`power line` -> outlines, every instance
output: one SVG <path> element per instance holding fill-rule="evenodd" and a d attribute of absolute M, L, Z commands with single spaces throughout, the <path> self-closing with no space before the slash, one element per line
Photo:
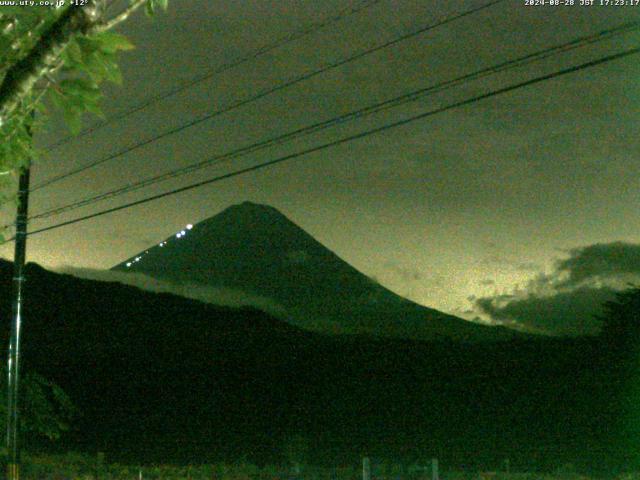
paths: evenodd
<path fill-rule="evenodd" d="M 181 168 L 127 185 L 31 216 L 30 220 L 48 218 L 101 201 L 135 191 L 160 182 L 183 175 L 273 146 L 289 141 L 303 135 L 309 135 L 338 124 L 357 119 L 411 102 L 416 101 L 427 95 L 443 91 L 464 83 L 532 63 L 543 59 L 635 30 L 640 29 L 640 21 L 627 23 L 564 43 L 544 49 L 489 67 L 484 68 L 451 80 L 410 92 L 394 98 L 372 105 L 320 122 L 231 151 Z"/>
<path fill-rule="evenodd" d="M 115 207 L 32 231 L 27 235 L 34 235 L 66 226 L 132 207 L 220 181 L 271 166 L 309 154 L 313 153 L 405 125 L 456 108 L 472 104 L 482 100 L 565 75 L 606 63 L 640 53 L 640 46 L 574 66 L 495 90 L 460 101 L 401 120 L 378 127 L 298 152 L 280 157 L 266 162 L 215 177 Z M 15 239 L 11 238 L 7 242 Z"/>
<path fill-rule="evenodd" d="M 461 18 L 465 17 L 505 1 L 506 0 L 493 0 L 488 3 L 461 13 L 451 15 L 435 23 L 401 35 L 376 46 L 324 66 L 311 72 L 306 73 L 280 84 L 262 91 L 255 95 L 228 105 L 220 109 L 197 118 L 189 122 L 145 140 L 95 161 L 44 181 L 32 187 L 31 191 L 35 191 L 48 186 L 109 161 L 142 147 L 150 144 L 168 136 L 179 132 L 222 114 L 256 101 L 274 93 L 278 92 L 326 72 L 342 66 L 389 47 Z"/>
<path fill-rule="evenodd" d="M 248 54 L 216 68 L 205 72 L 188 80 L 173 88 L 154 96 L 147 97 L 131 108 L 124 110 L 93 126 L 83 130 L 76 136 L 70 135 L 48 146 L 47 149 L 52 150 L 73 140 L 92 133 L 116 121 L 127 117 L 163 100 L 171 97 L 206 80 L 260 57 L 290 43 L 297 41 L 347 17 L 369 8 L 383 0 L 364 0 L 360 5 L 343 9 L 334 15 L 295 31 L 257 49 Z"/>

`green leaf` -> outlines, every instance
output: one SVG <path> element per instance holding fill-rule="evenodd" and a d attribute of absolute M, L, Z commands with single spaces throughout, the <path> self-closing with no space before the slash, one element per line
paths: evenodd
<path fill-rule="evenodd" d="M 134 49 L 136 47 L 124 36 L 114 32 L 103 32 L 92 36 L 93 39 L 99 42 L 99 46 L 100 50 L 106 53 L 115 53 L 118 51 L 125 51 Z"/>
<path fill-rule="evenodd" d="M 83 59 L 82 50 L 80 46 L 76 40 L 72 39 L 69 43 L 66 49 L 63 53 L 63 58 L 65 65 L 76 66 L 82 64 Z"/>
<path fill-rule="evenodd" d="M 156 5 L 154 1 L 155 0 L 148 0 L 145 6 L 145 12 L 148 17 L 155 15 Z"/>
<path fill-rule="evenodd" d="M 114 83 L 118 85 L 122 85 L 123 80 L 121 72 L 117 64 L 114 63 L 112 68 L 108 70 L 108 75 L 107 79 L 113 83 Z"/>
<path fill-rule="evenodd" d="M 66 79 L 59 83 L 59 87 L 66 98 L 74 102 L 80 107 L 82 107 L 84 103 L 96 103 L 101 97 L 101 92 L 97 85 L 93 82 L 85 78 L 75 78 L 73 79 Z"/>
<path fill-rule="evenodd" d="M 129 50 L 135 47 L 125 37 L 119 34 L 111 32 L 105 32 L 89 37 L 79 37 L 78 42 L 80 52 L 74 50 L 69 52 L 69 66 L 85 72 L 97 83 L 104 80 L 108 80 L 117 84 L 122 84 L 122 77 L 116 61 L 116 55 L 118 51 Z"/>
<path fill-rule="evenodd" d="M 153 16 L 159 8 L 166 12 L 168 6 L 168 0 L 148 0 L 146 4 L 146 12 L 148 16 Z"/>
<path fill-rule="evenodd" d="M 64 119 L 72 133 L 76 134 L 80 131 L 82 115 L 85 111 L 93 113 L 102 117 L 102 113 L 98 104 L 102 97 L 100 90 L 95 82 L 86 78 L 64 79 L 56 88 L 50 90 L 49 97 L 56 108 L 62 112 Z"/>
<path fill-rule="evenodd" d="M 104 79 L 110 81 L 119 85 L 122 83 L 122 76 L 119 69 L 118 65 L 115 59 L 115 55 L 102 54 L 95 59 L 96 63 L 100 65 L 100 68 Z"/>
<path fill-rule="evenodd" d="M 51 88 L 48 92 L 48 96 L 51 101 L 56 109 L 62 110 L 64 107 L 64 97 L 60 91 L 57 88 L 53 87 L 55 88 Z"/>
<path fill-rule="evenodd" d="M 100 118 L 104 120 L 106 118 L 103 111 L 102 110 L 97 103 L 95 104 L 87 104 L 86 106 L 86 110 L 91 113 L 92 113 Z"/>
<path fill-rule="evenodd" d="M 110 75 L 108 71 L 109 67 L 104 58 L 104 53 L 98 50 L 94 50 L 91 54 L 85 55 L 84 60 L 78 68 L 87 72 L 94 82 L 99 83 Z"/>
<path fill-rule="evenodd" d="M 76 38 L 77 42 L 81 49 L 83 57 L 89 56 L 100 49 L 100 42 L 93 37 L 81 36 Z"/>

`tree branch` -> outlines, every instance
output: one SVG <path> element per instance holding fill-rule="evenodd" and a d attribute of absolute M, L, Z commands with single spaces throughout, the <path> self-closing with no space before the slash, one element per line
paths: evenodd
<path fill-rule="evenodd" d="M 79 7 L 69 7 L 43 34 L 38 42 L 25 57 L 12 66 L 7 72 L 0 86 L 0 126 L 4 124 L 16 111 L 24 100 L 29 95 L 37 81 L 44 77 L 49 71 L 55 67 L 60 55 L 76 35 L 96 33 L 107 30 L 125 20 L 147 0 L 136 0 L 126 9 L 108 22 L 102 22 L 99 13 L 99 7 L 104 0 L 88 0 L 87 6 Z"/>
<path fill-rule="evenodd" d="M 146 3 L 149 0 L 134 0 L 129 6 L 117 15 L 105 22 L 96 26 L 94 29 L 95 32 L 100 32 L 112 29 L 112 28 L 121 23 L 127 20 L 132 13 L 133 13 Z"/>

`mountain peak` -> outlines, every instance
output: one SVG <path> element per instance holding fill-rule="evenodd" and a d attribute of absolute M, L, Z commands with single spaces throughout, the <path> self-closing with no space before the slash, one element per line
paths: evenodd
<path fill-rule="evenodd" d="M 239 213 L 247 213 L 269 215 L 277 215 L 286 218 L 284 214 L 275 207 L 265 204 L 257 203 L 249 201 L 244 201 L 244 202 L 232 205 L 220 212 L 217 216 L 230 213 L 238 214 Z"/>
<path fill-rule="evenodd" d="M 277 209 L 269 205 L 257 203 L 250 201 L 244 201 L 244 202 L 237 204 L 232 205 L 228 207 L 220 213 L 228 211 L 261 211 L 276 212 L 280 213 Z"/>
<path fill-rule="evenodd" d="M 221 212 L 182 231 L 116 266 L 115 270 L 140 273 L 181 284 L 201 284 L 213 287 L 231 288 L 272 300 L 287 311 L 288 319 L 299 326 L 327 332 L 366 333 L 413 338 L 433 338 L 441 335 L 460 338 L 482 336 L 494 329 L 473 325 L 461 319 L 418 305 L 400 297 L 376 283 L 344 261 L 272 206 L 247 201 L 230 206 Z"/>
<path fill-rule="evenodd" d="M 221 223 L 233 225 L 245 229 L 248 223 L 253 227 L 256 223 L 269 225 L 278 224 L 285 224 L 293 229 L 302 231 L 281 212 L 277 209 L 269 205 L 257 203 L 249 201 L 245 201 L 241 203 L 232 205 L 223 210 L 219 213 L 201 222 L 200 226 L 209 225 L 220 225 Z"/>
<path fill-rule="evenodd" d="M 244 201 L 238 204 L 232 205 L 231 207 L 255 208 L 259 209 L 276 210 L 278 209 L 273 208 L 275 207 L 265 204 L 258 203 L 247 200 Z"/>

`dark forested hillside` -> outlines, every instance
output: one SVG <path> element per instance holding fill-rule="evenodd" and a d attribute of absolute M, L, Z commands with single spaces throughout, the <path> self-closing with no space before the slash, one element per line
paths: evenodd
<path fill-rule="evenodd" d="M 629 455 L 617 434 L 624 422 L 623 411 L 627 385 L 598 339 L 534 339 L 471 345 L 446 341 L 426 343 L 359 336 L 329 336 L 305 332 L 253 309 L 222 308 L 166 294 L 154 294 L 119 284 L 82 280 L 29 265 L 23 336 L 24 367 L 57 382 L 71 396 L 83 414 L 61 446 L 92 452 L 104 450 L 110 458 L 138 462 L 184 462 L 246 459 L 258 462 L 280 462 L 289 439 L 300 436 L 308 445 L 308 461 L 334 464 L 353 460 L 364 454 L 395 461 L 438 456 L 444 465 L 494 468 L 507 457 L 515 468 L 553 468 L 566 462 L 592 467 L 623 464 Z M 9 319 L 11 264 L 0 263 L 0 306 L 5 319 Z M 6 346 L 8 320 L 1 339 Z"/>

